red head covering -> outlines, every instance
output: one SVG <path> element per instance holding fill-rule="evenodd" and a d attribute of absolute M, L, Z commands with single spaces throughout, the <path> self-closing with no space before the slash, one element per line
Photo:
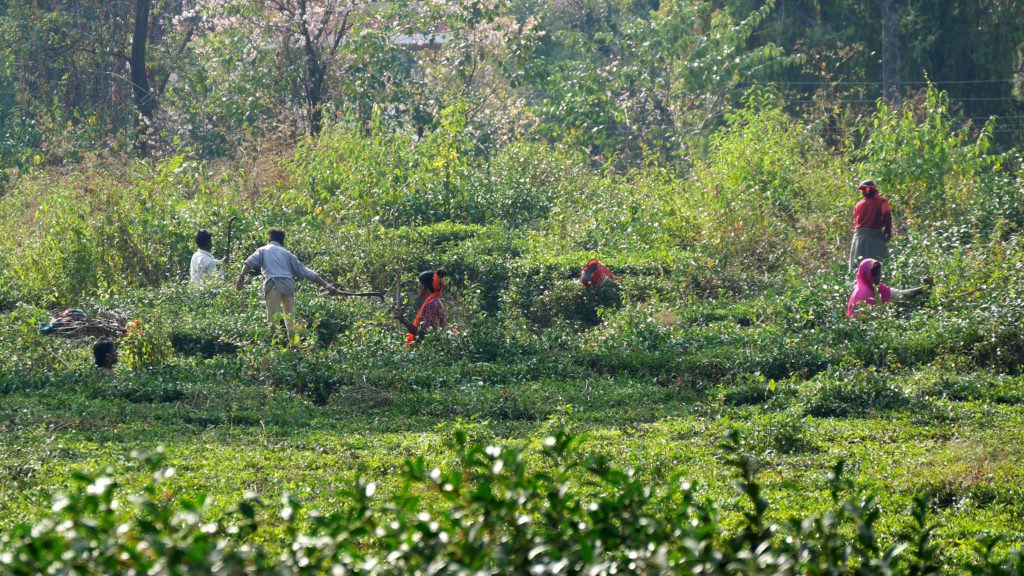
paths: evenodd
<path fill-rule="evenodd" d="M 858 189 L 864 197 L 868 198 L 872 198 L 876 195 L 878 190 L 875 182 L 871 180 L 865 180 L 858 185 Z"/>

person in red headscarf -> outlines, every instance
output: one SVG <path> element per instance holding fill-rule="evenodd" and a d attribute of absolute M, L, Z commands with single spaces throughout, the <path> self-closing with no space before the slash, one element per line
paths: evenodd
<path fill-rule="evenodd" d="M 444 279 L 448 275 L 442 267 L 435 270 L 423 271 L 418 277 L 418 299 L 416 305 L 418 311 L 415 319 L 412 323 L 407 320 L 403 312 L 399 309 L 395 311 L 395 317 L 408 331 L 406 342 L 410 347 L 415 342 L 423 339 L 424 334 L 429 330 L 447 326 L 447 318 L 441 299 L 441 297 L 446 286 Z"/>
<path fill-rule="evenodd" d="M 864 197 L 854 206 L 854 231 L 849 260 L 849 268 L 851 272 L 857 270 L 861 261 L 866 258 L 877 260 L 883 260 L 889 258 L 889 251 L 887 245 L 893 234 L 893 225 L 890 205 L 887 199 L 879 195 L 875 182 L 871 180 L 865 180 L 857 187 Z"/>
<path fill-rule="evenodd" d="M 876 260 L 868 258 L 860 262 L 857 273 L 857 284 L 848 302 L 847 317 L 856 317 L 871 307 L 879 303 L 884 304 L 894 301 L 900 301 L 910 296 L 920 294 L 933 285 L 933 281 L 931 277 L 922 278 L 923 286 L 905 290 L 898 290 L 881 283 L 882 263 Z"/>
<path fill-rule="evenodd" d="M 584 267 L 581 273 L 579 280 L 587 289 L 593 286 L 597 286 L 607 281 L 617 281 L 618 279 L 607 267 L 595 259 L 591 259 Z"/>

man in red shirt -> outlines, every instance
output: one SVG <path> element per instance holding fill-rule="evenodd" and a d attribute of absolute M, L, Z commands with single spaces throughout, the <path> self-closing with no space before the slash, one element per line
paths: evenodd
<path fill-rule="evenodd" d="M 849 264 L 850 271 L 855 271 L 863 259 L 870 258 L 876 260 L 883 260 L 888 258 L 889 254 L 887 243 L 892 237 L 893 229 L 890 205 L 886 198 L 879 196 L 877 187 L 874 181 L 866 180 L 857 187 L 864 197 L 854 206 L 854 233 L 850 251 Z"/>

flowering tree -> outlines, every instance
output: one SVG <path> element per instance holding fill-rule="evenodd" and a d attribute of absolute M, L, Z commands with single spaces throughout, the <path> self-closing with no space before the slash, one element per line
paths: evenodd
<path fill-rule="evenodd" d="M 465 101 L 466 130 L 479 146 L 486 139 L 507 139 L 535 124 L 534 116 L 527 111 L 526 89 L 522 87 L 527 63 L 542 36 L 536 17 L 531 14 L 517 15 L 509 0 L 467 0 L 459 2 L 435 1 L 420 5 L 425 30 L 435 30 L 433 48 L 419 52 L 426 101 L 434 118 L 441 111 Z"/>
<path fill-rule="evenodd" d="M 533 16 L 516 17 L 509 0 L 471 0 L 463 2 L 370 2 L 366 0 L 191 0 L 191 6 L 181 14 L 181 23 L 200 18 L 199 37 L 192 45 L 192 70 L 183 75 L 174 95 L 181 108 L 211 121 L 201 123 L 213 129 L 240 120 L 248 126 L 273 113 L 287 125 L 300 124 L 308 135 L 318 135 L 324 127 L 327 110 L 356 114 L 360 120 L 411 126 L 420 135 L 439 126 L 439 112 L 465 101 L 466 128 L 478 142 L 495 134 L 509 136 L 530 123 L 520 84 L 526 60 L 539 37 Z M 299 118 L 280 118 L 295 111 Z"/>
<path fill-rule="evenodd" d="M 284 103 L 301 102 L 303 120 L 307 134 L 318 135 L 323 128 L 325 109 L 349 73 L 365 55 L 367 45 L 383 46 L 379 39 L 392 22 L 390 15 L 397 3 L 371 2 L 367 0 L 196 0 L 192 13 L 203 17 L 205 33 L 225 33 L 241 39 L 241 59 L 248 65 L 258 62 L 268 67 L 257 72 L 274 76 L 274 84 L 286 90 L 280 96 Z"/>
<path fill-rule="evenodd" d="M 336 62 L 341 46 L 356 25 L 361 16 L 365 16 L 365 9 L 369 2 L 365 0 L 267 0 L 264 10 L 268 18 L 266 25 L 275 34 L 283 53 L 287 55 L 289 60 L 300 65 L 302 73 L 297 76 L 298 87 L 306 105 L 309 133 L 316 136 L 321 131 L 325 91 L 329 70 Z"/>
<path fill-rule="evenodd" d="M 173 64 L 185 49 L 193 36 L 195 23 L 191 18 L 182 20 L 184 25 L 173 28 L 169 26 L 183 10 L 181 0 L 158 1 L 155 7 L 152 0 L 135 0 L 130 48 L 126 57 L 135 108 L 137 112 L 140 127 L 136 143 L 141 154 L 147 154 L 158 104 L 172 73 Z M 159 64 L 151 65 L 150 59 L 153 52 L 150 48 L 150 41 L 156 41 L 155 52 L 163 57 L 158 59 Z M 149 81 L 153 75 L 154 82 Z"/>

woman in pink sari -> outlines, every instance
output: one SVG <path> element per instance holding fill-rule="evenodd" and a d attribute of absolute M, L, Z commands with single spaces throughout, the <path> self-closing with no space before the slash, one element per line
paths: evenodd
<path fill-rule="evenodd" d="M 922 286 L 906 290 L 898 290 L 881 283 L 881 275 L 882 265 L 879 261 L 869 258 L 861 261 L 857 270 L 857 285 L 848 302 L 847 317 L 858 317 L 860 313 L 879 302 L 885 304 L 891 301 L 900 301 L 914 295 L 920 294 L 933 284 L 932 277 L 924 277 Z"/>

